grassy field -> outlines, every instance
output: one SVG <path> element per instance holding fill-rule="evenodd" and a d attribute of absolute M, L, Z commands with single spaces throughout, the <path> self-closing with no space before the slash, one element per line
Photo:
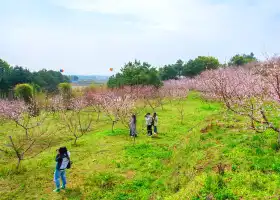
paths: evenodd
<path fill-rule="evenodd" d="M 278 199 L 280 180 L 280 160 L 279 153 L 275 150 L 276 134 L 268 131 L 261 134 L 257 134 L 247 128 L 247 121 L 225 112 L 220 104 L 206 102 L 201 99 L 197 93 L 192 93 L 185 102 L 185 117 L 184 124 L 180 123 L 179 113 L 174 105 L 164 104 L 164 110 L 158 109 L 159 123 L 159 138 L 150 138 L 146 136 L 143 116 L 138 117 L 138 127 L 139 136 L 134 144 L 132 139 L 128 136 L 129 132 L 118 123 L 113 134 L 110 129 L 111 123 L 104 121 L 94 126 L 94 130 L 83 137 L 78 142 L 78 146 L 74 146 L 60 135 L 61 143 L 56 147 L 50 149 L 31 160 L 27 160 L 22 163 L 24 168 L 20 174 L 16 174 L 8 170 L 11 165 L 15 165 L 16 161 L 12 160 L 4 166 L 2 161 L 0 168 L 0 199 L 35 199 L 48 200 L 65 199 L 78 200 L 82 199 L 97 200 L 101 199 L 124 200 L 155 200 L 164 199 L 168 200 L 199 199 L 206 199 L 206 197 L 217 199 Z M 68 189 L 59 193 L 53 193 L 54 185 L 53 180 L 55 149 L 62 145 L 66 145 L 70 150 L 73 163 L 72 168 L 67 171 Z"/>

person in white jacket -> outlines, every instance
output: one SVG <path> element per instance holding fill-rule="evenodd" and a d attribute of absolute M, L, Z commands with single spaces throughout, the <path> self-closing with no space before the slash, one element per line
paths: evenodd
<path fill-rule="evenodd" d="M 146 123 L 147 127 L 147 132 L 148 136 L 152 136 L 152 118 L 150 114 L 151 113 L 147 113 L 145 116 Z"/>

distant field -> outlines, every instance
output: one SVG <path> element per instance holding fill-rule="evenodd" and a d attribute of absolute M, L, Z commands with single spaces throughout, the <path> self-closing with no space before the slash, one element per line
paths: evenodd
<path fill-rule="evenodd" d="M 87 86 L 84 86 L 72 84 L 72 88 L 83 88 Z"/>
<path fill-rule="evenodd" d="M 88 82 L 83 82 L 71 83 L 72 87 L 75 88 L 82 88 L 90 86 L 90 85 L 101 86 L 107 83 L 99 83 L 92 81 L 86 81 Z"/>

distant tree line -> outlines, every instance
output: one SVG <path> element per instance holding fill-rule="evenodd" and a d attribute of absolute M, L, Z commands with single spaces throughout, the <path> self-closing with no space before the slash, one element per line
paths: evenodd
<path fill-rule="evenodd" d="M 35 72 L 31 72 L 27 69 L 20 66 L 16 66 L 14 67 L 10 66 L 7 62 L 1 59 L 0 60 L 0 92 L 3 93 L 7 93 L 11 90 L 14 89 L 17 84 L 28 83 L 32 85 L 34 89 L 38 91 L 51 92 L 55 92 L 57 89 L 58 84 L 64 82 L 69 82 L 69 78 L 68 77 L 61 74 L 60 72 L 56 71 L 43 69 L 39 71 Z"/>
<path fill-rule="evenodd" d="M 173 79 L 177 79 L 181 77 L 193 77 L 208 69 L 216 69 L 220 67 L 231 66 L 241 66 L 251 62 L 257 61 L 257 60 L 253 53 L 248 54 L 244 54 L 240 55 L 238 54 L 234 56 L 230 59 L 229 63 L 222 65 L 217 58 L 210 56 L 199 56 L 194 59 L 190 59 L 187 63 L 179 59 L 175 64 L 171 64 L 163 66 L 158 69 L 152 66 L 148 63 L 135 60 L 134 62 L 130 62 L 126 64 L 121 70 L 121 72 L 114 75 L 109 78 L 107 85 L 110 88 L 118 88 L 127 85 L 131 86 L 136 85 L 152 85 L 158 87 L 162 85 L 162 81 Z"/>

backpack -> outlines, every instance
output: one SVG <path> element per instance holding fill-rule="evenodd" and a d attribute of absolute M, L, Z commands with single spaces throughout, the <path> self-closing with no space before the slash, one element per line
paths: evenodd
<path fill-rule="evenodd" d="M 72 160 L 71 162 L 69 158 L 69 162 L 66 168 L 69 169 L 70 169 L 72 165 Z"/>
<path fill-rule="evenodd" d="M 69 156 L 68 155 L 67 153 L 67 158 L 69 161 L 66 168 L 69 169 L 70 169 L 72 165 L 72 161 L 71 161 Z"/>
<path fill-rule="evenodd" d="M 66 147 L 61 147 L 62 152 L 66 153 L 66 156 L 69 161 L 66 167 L 68 169 L 70 169 L 72 165 L 72 161 L 71 161 L 69 156 L 68 155 L 68 151 Z"/>

